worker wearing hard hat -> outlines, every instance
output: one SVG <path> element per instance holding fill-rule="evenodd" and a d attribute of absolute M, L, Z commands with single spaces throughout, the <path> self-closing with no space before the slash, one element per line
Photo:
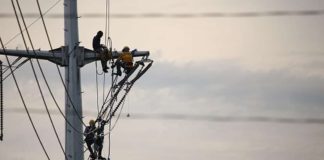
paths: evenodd
<path fill-rule="evenodd" d="M 126 46 L 122 49 L 122 53 L 119 56 L 116 62 L 117 69 L 117 73 L 115 73 L 119 76 L 121 76 L 122 72 L 121 71 L 121 67 L 123 67 L 125 71 L 126 74 L 128 74 L 131 70 L 133 67 L 133 56 L 131 52 L 130 54 L 130 48 L 127 46 Z"/>

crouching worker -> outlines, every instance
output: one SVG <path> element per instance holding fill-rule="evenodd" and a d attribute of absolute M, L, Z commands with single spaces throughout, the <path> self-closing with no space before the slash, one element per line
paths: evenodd
<path fill-rule="evenodd" d="M 96 35 L 95 37 L 94 35 L 92 46 L 93 44 L 93 48 L 95 52 L 99 53 L 101 61 L 102 68 L 103 72 L 107 73 L 109 68 L 107 66 L 107 62 L 111 57 L 111 53 L 109 53 L 107 47 L 105 45 L 101 44 L 100 45 L 100 40 L 103 35 L 103 32 L 102 31 L 98 31 Z"/>
<path fill-rule="evenodd" d="M 126 46 L 125 46 L 122 51 L 122 52 L 119 56 L 116 62 L 117 70 L 117 75 L 120 76 L 121 76 L 122 72 L 121 71 L 121 67 L 123 68 L 126 74 L 127 74 L 132 70 L 133 66 L 133 56 L 130 52 L 130 48 Z"/>
<path fill-rule="evenodd" d="M 96 132 L 95 122 L 94 120 L 90 120 L 89 123 L 89 127 L 88 125 L 85 129 L 84 135 L 85 137 L 85 141 L 90 153 L 90 157 L 93 159 L 96 159 L 97 157 L 93 150 L 92 145 L 94 144 L 95 140 L 95 130 Z"/>

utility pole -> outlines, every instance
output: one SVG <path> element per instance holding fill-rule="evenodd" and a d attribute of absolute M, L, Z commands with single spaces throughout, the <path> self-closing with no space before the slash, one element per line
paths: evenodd
<path fill-rule="evenodd" d="M 82 133 L 83 129 L 82 124 L 82 120 L 79 118 L 82 117 L 82 107 L 80 73 L 80 68 L 77 64 L 77 55 L 79 55 L 78 44 L 79 43 L 78 28 L 77 0 L 64 0 L 64 28 L 65 46 L 67 46 L 69 60 L 69 65 L 65 67 L 65 84 L 68 89 L 68 93 L 65 93 L 65 112 L 67 120 L 72 124 L 74 128 Z M 65 127 L 65 149 L 68 159 L 79 160 L 84 160 L 83 149 L 83 145 L 82 141 L 83 135 L 74 130 L 73 130 L 71 126 L 66 124 Z"/>
<path fill-rule="evenodd" d="M 84 48 L 79 46 L 78 25 L 77 0 L 64 0 L 64 32 L 65 46 L 49 51 L 35 51 L 35 54 L 28 54 L 27 50 L 20 50 L 6 49 L 6 55 L 22 57 L 33 58 L 48 60 L 61 66 L 65 67 L 65 84 L 67 91 L 65 94 L 65 115 L 67 119 L 73 126 L 73 128 L 65 122 L 65 150 L 68 160 L 84 160 L 83 147 L 83 129 L 82 114 L 82 105 L 80 73 L 80 68 L 87 64 L 101 59 L 100 58 L 99 54 L 89 49 Z M 149 51 L 137 51 L 132 55 L 135 57 L 145 57 L 149 56 Z M 115 51 L 112 54 L 113 58 L 117 58 L 121 52 Z M 0 50 L 0 54 L 4 55 L 3 50 Z M 29 50 L 29 53 L 32 53 L 34 52 Z"/>

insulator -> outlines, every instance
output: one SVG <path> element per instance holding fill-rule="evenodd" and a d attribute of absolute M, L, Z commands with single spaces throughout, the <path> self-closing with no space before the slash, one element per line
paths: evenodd
<path fill-rule="evenodd" d="M 3 115 L 4 117 L 3 112 L 3 80 L 2 65 L 2 61 L 0 61 L 0 72 L 1 70 L 0 75 L 0 139 L 2 142 L 3 138 Z"/>

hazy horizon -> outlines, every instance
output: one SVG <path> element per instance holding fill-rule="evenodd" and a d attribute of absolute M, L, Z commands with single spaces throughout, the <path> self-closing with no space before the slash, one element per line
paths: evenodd
<path fill-rule="evenodd" d="M 160 160 L 164 159 L 211 160 L 219 159 L 228 160 L 266 160 L 270 159 L 283 160 L 321 160 L 324 156 L 324 84 L 324 0 L 252 0 L 248 1 L 230 0 L 204 0 L 200 1 L 186 0 L 166 0 L 162 1 L 142 0 L 110 0 L 110 17 L 109 34 L 112 39 L 114 49 L 119 50 L 126 45 L 133 49 L 150 51 L 150 58 L 154 60 L 153 66 L 134 86 L 126 100 L 123 115 L 112 132 L 111 147 L 111 159 L 135 160 L 150 159 Z M 11 76 L 4 81 L 4 141 L 0 142 L 0 151 L 1 159 L 46 159 L 29 122 Z M 51 159 L 63 159 L 63 154 L 55 138 L 35 81 L 29 61 L 15 72 L 27 105 Z M 90 1 L 86 0 L 78 0 L 79 41 L 81 46 L 91 49 L 92 38 L 99 29 L 105 31 L 105 0 Z M 95 63 L 85 65 L 81 70 L 82 98 L 84 122 L 96 117 L 97 108 Z M 49 12 L 45 19 L 53 47 L 58 48 L 64 44 L 64 22 L 62 17 L 63 11 L 63 1 L 51 0 L 40 0 L 43 12 L 58 2 Z M 0 37 L 6 43 L 19 32 L 11 1 L 2 1 L 0 8 Z M 64 90 L 55 65 L 47 61 L 40 60 L 41 64 L 54 95 L 64 112 Z M 64 120 L 58 111 L 45 86 L 44 80 L 40 77 L 40 82 L 60 136 L 64 145 Z M 41 21 L 37 21 L 29 29 L 35 48 L 45 50 L 50 49 Z M 26 19 L 27 24 L 31 24 L 37 18 L 38 12 L 35 0 L 19 1 L 23 12 L 29 15 Z M 24 49 L 22 38 L 19 36 L 5 46 L 12 49 Z M 103 80 L 103 76 L 99 76 L 99 102 L 102 102 Z M 110 85 L 110 69 L 106 78 L 105 91 Z M 108 151 L 108 136 L 105 140 L 104 156 Z M 123 117 L 128 112 L 132 116 L 128 118 Z M 0 60 L 6 62 L 3 55 Z M 89 153 L 85 151 L 85 160 Z M 37 75 L 41 76 L 37 67 Z M 65 69 L 60 67 L 63 74 Z"/>

